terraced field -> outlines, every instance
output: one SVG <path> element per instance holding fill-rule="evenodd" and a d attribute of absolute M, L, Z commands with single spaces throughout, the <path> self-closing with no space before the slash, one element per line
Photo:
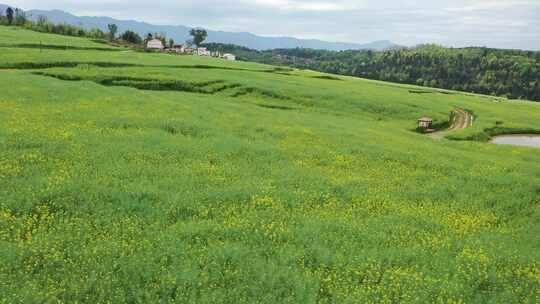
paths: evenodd
<path fill-rule="evenodd" d="M 124 52 L 96 42 L 0 27 L 0 303 L 488 303 L 536 303 L 540 301 L 540 149 L 492 145 L 487 140 L 496 133 L 540 132 L 540 103 L 516 101 L 493 102 L 491 97 L 329 75 L 242 62 L 232 62 L 200 57 Z M 416 132 L 416 119 L 426 114 L 434 118 L 436 127 L 449 128 L 449 112 L 458 107 L 475 115 L 472 127 L 451 132 L 439 142 Z M 54 45 L 70 45 L 62 50 Z"/>

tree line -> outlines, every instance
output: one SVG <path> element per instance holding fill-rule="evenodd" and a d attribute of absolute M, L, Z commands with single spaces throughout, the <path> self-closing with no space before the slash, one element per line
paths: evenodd
<path fill-rule="evenodd" d="M 25 12 L 19 9 L 15 9 L 8 7 L 5 12 L 5 15 L 0 12 L 0 25 L 14 26 L 23 27 L 32 30 L 42 32 L 58 34 L 70 36 L 86 37 L 98 39 L 105 39 L 108 34 L 97 28 L 87 31 L 81 27 L 63 23 L 56 24 L 47 20 L 47 18 L 43 16 L 39 16 L 35 22 L 28 18 Z"/>
<path fill-rule="evenodd" d="M 63 35 L 96 39 L 128 44 L 141 47 L 147 42 L 153 39 L 161 40 L 164 46 L 172 47 L 175 43 L 173 39 L 167 39 L 166 33 L 149 33 L 143 38 L 138 33 L 131 30 L 127 30 L 119 35 L 117 24 L 108 24 L 107 29 L 109 31 L 104 31 L 99 28 L 94 28 L 87 30 L 82 27 L 64 23 L 54 23 L 50 21 L 44 16 L 40 16 L 34 21 L 27 17 L 26 13 L 22 10 L 15 8 L 8 7 L 4 14 L 0 11 L 0 25 L 16 26 L 40 32 L 50 33 Z M 186 43 L 191 44 L 198 46 L 207 38 L 207 31 L 203 29 L 198 28 L 190 30 L 190 35 L 194 38 Z"/>
<path fill-rule="evenodd" d="M 423 45 L 412 48 L 405 48 L 383 51 L 361 50 L 339 51 L 329 51 L 298 48 L 294 49 L 280 49 L 265 51 L 258 51 L 227 44 L 208 44 L 209 49 L 234 52 L 239 60 L 254 61 L 267 64 L 282 65 L 331 73 L 387 81 L 477 93 L 519 99 L 540 101 L 540 51 L 530 51 L 494 49 L 480 47 L 462 48 L 447 48 L 435 45 Z"/>
<path fill-rule="evenodd" d="M 19 9 L 8 7 L 5 12 L 5 14 L 0 13 L 0 25 L 14 26 L 23 27 L 27 29 L 40 32 L 57 34 L 69 36 L 84 37 L 95 39 L 114 41 L 120 41 L 133 44 L 139 44 L 143 42 L 143 40 L 138 33 L 129 30 L 119 35 L 118 34 L 118 26 L 114 24 L 108 24 L 108 31 L 104 31 L 99 28 L 94 28 L 87 30 L 82 27 L 65 23 L 54 23 L 50 21 L 44 16 L 38 16 L 35 22 L 28 17 L 25 12 Z"/>

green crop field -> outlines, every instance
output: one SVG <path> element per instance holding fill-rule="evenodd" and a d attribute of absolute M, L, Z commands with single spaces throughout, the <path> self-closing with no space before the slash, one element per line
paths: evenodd
<path fill-rule="evenodd" d="M 37 33 L 0 26 L 0 303 L 539 303 L 540 297 L 540 149 L 489 144 L 489 137 L 498 133 L 540 132 L 540 103 L 504 100 L 498 102 L 492 97 L 373 81 L 217 59 L 124 51 L 83 39 Z M 415 131 L 418 117 L 429 114 L 437 125 L 445 125 L 455 107 L 474 113 L 474 126 L 446 134 L 440 141 Z M 58 50 L 54 45 L 70 45 Z"/>

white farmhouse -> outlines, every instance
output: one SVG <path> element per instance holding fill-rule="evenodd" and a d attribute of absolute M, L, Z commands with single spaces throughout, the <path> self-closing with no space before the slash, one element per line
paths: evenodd
<path fill-rule="evenodd" d="M 173 45 L 172 47 L 167 50 L 172 53 L 176 53 L 181 54 L 186 53 L 186 49 L 184 45 L 180 44 L 175 44 L 177 45 Z"/>
<path fill-rule="evenodd" d="M 200 47 L 198 48 L 197 49 L 197 55 L 200 56 L 211 56 L 211 52 L 206 49 L 208 48 Z"/>
<path fill-rule="evenodd" d="M 227 53 L 223 55 L 222 58 L 228 60 L 234 61 L 236 60 L 236 56 L 232 54 Z"/>
<path fill-rule="evenodd" d="M 148 41 L 147 46 L 146 48 L 150 50 L 163 50 L 164 48 L 162 41 L 158 39 L 151 39 L 153 40 Z"/>

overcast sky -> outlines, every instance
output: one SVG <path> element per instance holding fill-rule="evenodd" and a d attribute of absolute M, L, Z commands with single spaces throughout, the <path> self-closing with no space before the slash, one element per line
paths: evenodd
<path fill-rule="evenodd" d="M 505 48 L 540 49 L 540 0 L 152 0 L 0 0 L 3 3 L 27 9 L 61 9 L 78 15 L 109 16 L 121 19 L 133 19 L 158 24 L 201 26 L 215 30 L 234 31 L 248 31 L 259 35 L 274 36 L 292 36 L 300 38 L 315 38 L 332 41 L 363 43 L 378 40 L 390 40 L 396 43 L 409 46 L 428 42 L 451 46 L 483 46 Z"/>

